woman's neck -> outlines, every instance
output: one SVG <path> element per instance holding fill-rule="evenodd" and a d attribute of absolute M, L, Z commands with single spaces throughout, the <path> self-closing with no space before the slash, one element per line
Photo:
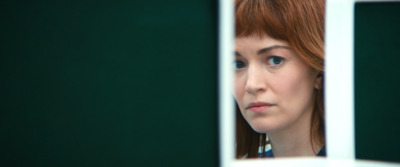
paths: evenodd
<path fill-rule="evenodd" d="M 302 117 L 293 124 L 281 130 L 267 133 L 271 144 L 273 153 L 275 157 L 280 157 L 303 156 L 314 156 L 322 148 L 322 144 L 318 143 L 316 138 L 311 141 L 315 142 L 311 143 L 310 129 L 311 131 L 311 116 L 312 112 L 306 112 Z"/>

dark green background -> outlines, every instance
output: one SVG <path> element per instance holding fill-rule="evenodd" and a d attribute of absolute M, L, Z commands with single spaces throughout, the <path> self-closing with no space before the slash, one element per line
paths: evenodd
<path fill-rule="evenodd" d="M 400 162 L 400 61 L 400 2 L 395 3 L 357 3 L 355 7 L 355 86 L 356 148 L 356 158 L 363 159 L 370 159 L 383 161 Z"/>
<path fill-rule="evenodd" d="M 18 1 L 0 2 L 1 29 L 1 55 L 0 62 L 1 74 L 0 157 L 0 166 L 203 166 L 218 166 L 217 111 L 217 1 L 209 0 L 188 1 L 184 0 L 126 1 L 63 1 Z"/>

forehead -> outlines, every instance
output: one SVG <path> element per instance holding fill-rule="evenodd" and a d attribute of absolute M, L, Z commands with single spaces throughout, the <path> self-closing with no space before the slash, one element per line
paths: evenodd
<path fill-rule="evenodd" d="M 263 36 L 255 35 L 257 34 L 253 34 L 248 36 L 244 36 L 236 37 L 235 40 L 235 48 L 236 50 L 247 49 L 258 49 L 267 47 L 275 45 L 288 46 L 289 48 L 289 44 L 286 41 L 280 40 L 275 39 L 265 34 Z"/>

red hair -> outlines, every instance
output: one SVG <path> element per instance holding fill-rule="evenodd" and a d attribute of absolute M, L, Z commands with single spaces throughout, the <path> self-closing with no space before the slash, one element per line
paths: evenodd
<path fill-rule="evenodd" d="M 235 0 L 235 18 L 236 36 L 238 37 L 256 34 L 261 38 L 265 34 L 275 39 L 287 41 L 296 53 L 310 68 L 314 72 L 319 73 L 319 77 L 323 77 L 324 44 L 324 12 L 325 4 L 324 0 Z M 236 157 L 238 158 L 247 154 L 250 157 L 258 157 L 258 147 L 265 145 L 265 134 L 260 134 L 254 131 L 244 119 L 237 106 L 236 108 L 236 136 L 237 150 Z M 323 78 L 321 88 L 315 91 L 315 95 L 314 108 L 312 116 L 311 129 L 311 142 L 316 142 L 319 144 L 324 144 L 324 116 L 323 93 Z M 317 142 L 312 140 L 317 138 Z"/>

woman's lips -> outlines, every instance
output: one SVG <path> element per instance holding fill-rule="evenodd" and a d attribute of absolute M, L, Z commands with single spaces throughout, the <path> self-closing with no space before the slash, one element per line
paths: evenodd
<path fill-rule="evenodd" d="M 266 110 L 272 106 L 274 106 L 274 104 L 267 103 L 263 102 L 254 102 L 256 103 L 251 103 L 245 108 L 248 109 L 253 112 L 258 113 L 262 112 Z"/>

